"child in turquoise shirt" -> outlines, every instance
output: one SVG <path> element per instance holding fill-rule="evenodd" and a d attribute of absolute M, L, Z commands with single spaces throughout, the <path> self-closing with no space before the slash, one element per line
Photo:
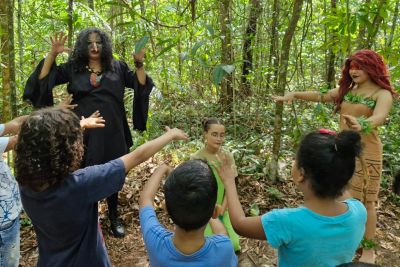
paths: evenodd
<path fill-rule="evenodd" d="M 301 142 L 292 170 L 293 181 L 304 196 L 304 204 L 296 208 L 275 209 L 261 216 L 246 217 L 239 201 L 235 184 L 234 173 L 229 163 L 223 163 L 220 170 L 221 178 L 225 186 L 230 214 L 233 227 L 241 235 L 251 238 L 268 240 L 269 244 L 278 250 L 279 267 L 290 266 L 311 266 L 315 267 L 324 266 L 334 266 L 344 263 L 351 262 L 365 231 L 366 211 L 362 203 L 354 199 L 343 201 L 338 200 L 353 174 L 355 166 L 355 158 L 360 155 L 361 148 L 360 135 L 353 131 L 343 131 L 338 134 L 322 129 L 318 132 L 313 132 L 305 136 Z"/>

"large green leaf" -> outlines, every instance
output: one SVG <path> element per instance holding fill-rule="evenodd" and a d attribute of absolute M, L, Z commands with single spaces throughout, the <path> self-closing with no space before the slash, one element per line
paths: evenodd
<path fill-rule="evenodd" d="M 141 52 L 140 51 L 141 49 L 145 47 L 145 46 L 149 40 L 149 36 L 145 35 L 147 36 L 144 36 L 136 43 L 135 48 L 135 53 Z"/>

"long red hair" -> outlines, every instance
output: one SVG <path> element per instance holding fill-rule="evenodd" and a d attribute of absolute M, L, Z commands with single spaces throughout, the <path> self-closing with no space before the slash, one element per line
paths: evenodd
<path fill-rule="evenodd" d="M 371 80 L 381 88 L 389 91 L 394 95 L 396 94 L 393 89 L 389 79 L 389 75 L 387 67 L 383 61 L 383 57 L 374 51 L 370 50 L 360 50 L 349 56 L 346 60 L 342 69 L 342 76 L 339 82 L 339 92 L 338 96 L 335 101 L 337 108 L 341 104 L 346 93 L 353 89 L 355 85 L 352 81 L 352 79 L 349 73 L 351 63 L 353 62 L 360 67 L 359 68 L 367 73 Z"/>

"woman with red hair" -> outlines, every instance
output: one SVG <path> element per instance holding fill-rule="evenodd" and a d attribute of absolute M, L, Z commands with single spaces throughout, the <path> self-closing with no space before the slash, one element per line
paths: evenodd
<path fill-rule="evenodd" d="M 342 76 L 339 82 L 339 87 L 332 89 L 324 94 L 318 91 L 296 92 L 290 92 L 283 96 L 274 96 L 274 101 L 290 102 L 296 99 L 318 102 L 334 102 L 336 105 L 335 112 L 339 112 L 340 116 L 340 130 L 351 129 L 360 132 L 364 146 L 362 157 L 357 162 L 356 169 L 349 186 L 350 192 L 352 197 L 362 200 L 367 210 L 367 219 L 365 235 L 365 240 L 373 240 L 375 236 L 377 219 L 376 210 L 376 204 L 378 197 L 382 167 L 382 144 L 378 134 L 377 127 L 384 123 L 390 111 L 392 104 L 394 92 L 390 82 L 387 68 L 381 55 L 371 50 L 360 50 L 351 55 L 346 61 L 342 69 Z M 373 248 L 364 248 L 361 256 L 360 261 L 364 262 L 375 263 L 375 252 Z M 371 244 L 371 241 L 364 244 Z"/>

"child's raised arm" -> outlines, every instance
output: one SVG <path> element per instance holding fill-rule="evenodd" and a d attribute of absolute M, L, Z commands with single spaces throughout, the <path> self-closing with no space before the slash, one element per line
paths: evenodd
<path fill-rule="evenodd" d="M 10 121 L 4 124 L 4 130 L 2 134 L 2 135 L 6 135 L 10 134 L 14 135 L 18 134 L 20 128 L 22 124 L 28 117 L 28 115 L 24 115 L 24 116 L 17 117 Z"/>
<path fill-rule="evenodd" d="M 227 159 L 223 159 L 219 172 L 221 179 L 225 185 L 226 195 L 228 202 L 229 213 L 232 225 L 235 230 L 239 235 L 251 238 L 263 240 L 267 238 L 263 229 L 261 220 L 261 216 L 250 217 L 246 217 L 242 207 L 239 200 L 235 183 L 235 178 L 234 171 L 231 167 L 231 165 Z"/>
<path fill-rule="evenodd" d="M 147 182 L 144 187 L 140 194 L 139 205 L 140 209 L 146 206 L 152 206 L 155 196 L 156 193 L 159 187 L 161 180 L 170 173 L 172 169 L 168 165 L 164 164 L 162 164 L 154 171 L 152 175 Z"/>
<path fill-rule="evenodd" d="M 167 132 L 163 134 L 163 135 L 140 146 L 132 152 L 121 157 L 120 158 L 123 162 L 125 166 L 125 171 L 127 172 L 134 167 L 143 162 L 152 156 L 163 148 L 167 144 L 174 140 L 188 140 L 188 135 L 181 130 L 176 128 L 172 129 L 166 127 Z"/>

